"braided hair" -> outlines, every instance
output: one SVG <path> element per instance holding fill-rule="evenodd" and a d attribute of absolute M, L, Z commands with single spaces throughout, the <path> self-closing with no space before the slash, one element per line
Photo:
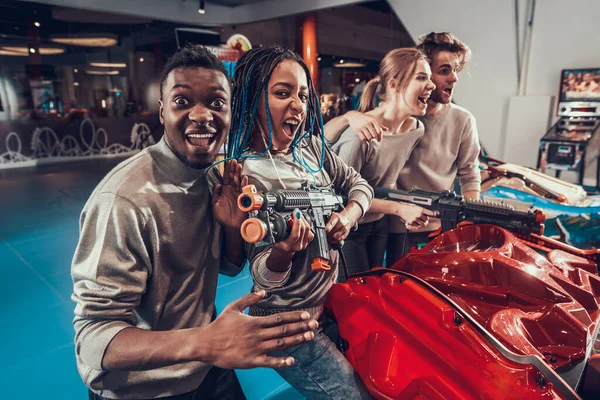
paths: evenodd
<path fill-rule="evenodd" d="M 243 54 L 237 62 L 235 71 L 232 95 L 232 119 L 228 139 L 228 159 L 258 158 L 264 156 L 269 150 L 272 144 L 273 136 L 272 123 L 268 103 L 268 82 L 276 66 L 284 60 L 292 60 L 298 63 L 306 73 L 309 90 L 306 117 L 304 123 L 306 130 L 299 128 L 290 146 L 296 161 L 311 173 L 319 172 L 323 167 L 325 151 L 325 144 L 323 122 L 318 95 L 314 87 L 309 70 L 303 59 L 292 51 L 276 46 L 265 48 L 255 48 Z M 265 151 L 258 155 L 243 154 L 248 148 L 250 139 L 258 124 L 257 113 L 261 94 L 264 96 L 269 134 L 268 141 Z M 312 140 L 314 133 L 319 136 L 322 142 L 321 160 L 316 170 L 307 164 L 302 158 L 298 158 L 296 150 L 302 144 L 304 139 Z"/>

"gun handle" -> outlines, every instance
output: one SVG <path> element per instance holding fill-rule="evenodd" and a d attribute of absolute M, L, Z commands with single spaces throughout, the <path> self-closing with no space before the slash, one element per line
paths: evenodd
<path fill-rule="evenodd" d="M 331 270 L 331 266 L 329 264 L 329 260 L 326 259 L 321 257 L 318 257 L 314 258 L 311 265 L 311 269 L 314 271 L 327 271 Z"/>
<path fill-rule="evenodd" d="M 343 239 L 341 242 L 337 244 L 332 246 L 332 249 L 335 250 L 342 250 L 340 249 L 344 246 L 345 242 Z"/>
<path fill-rule="evenodd" d="M 457 224 L 455 221 L 445 220 L 446 219 L 441 219 L 441 226 L 442 232 L 445 232 L 450 230 L 456 228 Z"/>
<path fill-rule="evenodd" d="M 316 235 L 313 240 L 309 245 L 310 253 L 313 258 L 312 266 L 312 270 L 319 271 L 327 271 L 331 269 L 330 264 L 329 245 L 327 239 L 327 235 L 325 227 L 326 225 L 322 211 L 316 208 L 311 213 L 313 233 Z"/>

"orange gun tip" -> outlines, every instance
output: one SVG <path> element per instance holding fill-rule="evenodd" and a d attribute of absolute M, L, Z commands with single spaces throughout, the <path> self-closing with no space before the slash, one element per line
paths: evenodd
<path fill-rule="evenodd" d="M 257 218 L 249 218 L 242 223 L 240 230 L 241 235 L 244 240 L 249 243 L 257 243 L 264 239 L 266 235 L 267 231 L 267 227 L 265 226 L 264 222 Z"/>
<path fill-rule="evenodd" d="M 315 258 L 314 258 L 311 265 L 311 269 L 314 271 L 329 271 L 331 268 L 329 264 L 329 261 L 323 258 L 319 257 Z"/>
<path fill-rule="evenodd" d="M 238 207 L 241 211 L 248 212 L 260 209 L 263 204 L 263 199 L 261 195 L 257 191 L 255 185 L 247 185 L 242 189 L 242 193 L 238 197 Z"/>

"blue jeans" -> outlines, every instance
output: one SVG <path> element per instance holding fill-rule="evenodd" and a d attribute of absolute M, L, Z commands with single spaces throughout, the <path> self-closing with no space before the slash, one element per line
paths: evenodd
<path fill-rule="evenodd" d="M 315 333 L 315 337 L 312 341 L 301 344 L 288 349 L 270 353 L 269 355 L 280 357 L 285 356 L 294 356 L 295 362 L 293 366 L 276 370 L 286 381 L 308 399 L 337 399 L 344 400 L 373 399 L 368 393 L 360 378 L 346 359 L 337 349 L 333 343 L 319 328 Z"/>

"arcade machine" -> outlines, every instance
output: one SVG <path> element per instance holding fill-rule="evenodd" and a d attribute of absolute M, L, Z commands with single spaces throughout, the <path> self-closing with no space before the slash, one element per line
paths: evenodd
<path fill-rule="evenodd" d="M 562 71 L 557 114 L 560 118 L 547 132 L 541 140 L 538 155 L 537 170 L 551 169 L 556 171 L 557 178 L 562 170 L 578 172 L 578 184 L 582 185 L 586 167 L 593 161 L 598 159 L 600 152 L 600 135 L 597 131 L 600 124 L 600 68 L 592 69 L 567 69 Z M 596 190 L 600 183 L 600 163 L 597 163 L 596 174 Z"/>

